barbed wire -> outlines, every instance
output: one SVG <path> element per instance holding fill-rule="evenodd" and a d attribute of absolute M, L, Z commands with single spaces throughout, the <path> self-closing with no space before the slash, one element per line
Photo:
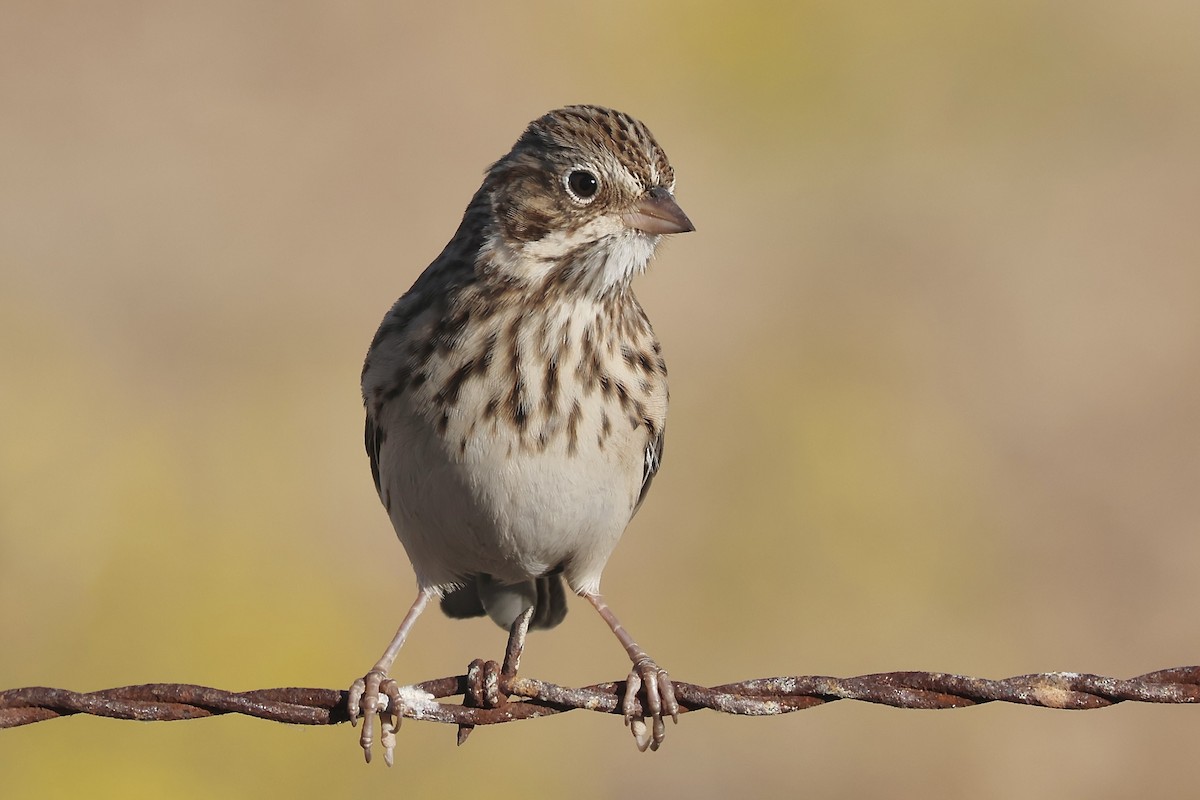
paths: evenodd
<path fill-rule="evenodd" d="M 675 680 L 674 687 L 682 712 L 703 709 L 744 716 L 767 716 L 789 713 L 839 700 L 854 700 L 902 708 L 939 709 L 968 707 L 993 702 L 1078 710 L 1101 708 L 1123 702 L 1200 703 L 1200 666 L 1184 666 L 1156 671 L 1128 679 L 1067 672 L 1038 673 L 994 680 L 937 672 L 890 672 L 849 677 L 807 676 L 759 678 L 709 688 Z M 0 728 L 11 728 L 75 714 L 147 721 L 168 721 L 237 714 L 291 724 L 326 725 L 347 722 L 346 690 L 312 688 L 282 688 L 235 692 L 188 684 L 145 684 L 84 693 L 42 686 L 0 691 Z M 503 673 L 496 661 L 473 661 L 467 674 L 426 681 L 405 692 L 404 716 L 466 727 L 504 723 L 576 710 L 618 713 L 623 681 L 571 688 Z M 436 698 L 464 697 L 463 704 L 437 702 Z"/>

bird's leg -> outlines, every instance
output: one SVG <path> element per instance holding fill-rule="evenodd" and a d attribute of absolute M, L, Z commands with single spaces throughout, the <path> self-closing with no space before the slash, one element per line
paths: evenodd
<path fill-rule="evenodd" d="M 678 722 L 679 707 L 675 697 L 674 687 L 667 672 L 658 666 L 634 640 L 599 594 L 585 593 L 584 597 L 591 603 L 627 651 L 633 666 L 626 683 L 626 689 L 621 703 L 626 725 L 630 726 L 639 750 L 657 750 L 665 737 L 664 712 L 670 715 L 674 722 Z M 645 701 L 640 712 L 636 711 L 635 706 L 639 690 L 645 689 Z M 644 718 L 646 711 L 652 717 L 652 728 L 648 731 Z"/>
<path fill-rule="evenodd" d="M 395 734 L 400 725 L 403 709 L 399 685 L 387 675 L 411 628 L 433 595 L 433 591 L 422 587 L 384 653 L 368 673 L 354 682 L 350 688 L 347 704 L 351 724 L 356 724 L 360 711 L 363 717 L 363 728 L 360 739 L 367 763 L 371 761 L 375 719 L 377 714 L 381 721 L 381 743 L 384 748 L 385 763 L 389 766 L 393 765 Z M 381 693 L 387 697 L 381 704 Z"/>

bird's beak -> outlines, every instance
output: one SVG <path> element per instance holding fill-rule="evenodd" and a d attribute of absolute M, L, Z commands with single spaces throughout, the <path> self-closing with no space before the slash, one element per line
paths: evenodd
<path fill-rule="evenodd" d="M 625 224 L 631 228 L 649 234 L 670 234 L 694 231 L 694 226 L 666 188 L 662 187 L 653 187 L 644 194 L 633 211 L 624 214 L 622 218 Z"/>

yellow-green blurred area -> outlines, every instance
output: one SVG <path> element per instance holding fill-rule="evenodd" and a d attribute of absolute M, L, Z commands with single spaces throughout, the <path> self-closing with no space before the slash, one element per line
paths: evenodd
<path fill-rule="evenodd" d="M 415 593 L 412 573 L 374 492 L 361 442 L 360 362 L 380 317 L 448 240 L 484 170 L 543 111 L 576 101 L 612 105 L 646 120 L 675 163 L 679 200 L 699 230 L 668 241 L 637 287 L 671 365 L 672 403 L 665 467 L 605 573 L 605 595 L 642 644 L 678 679 L 707 685 L 761 676 L 927 669 L 994 677 L 1055 669 L 1123 676 L 1196 662 L 1200 591 L 1200 9 L 1196 2 L 926 2 L 495 4 L 6 2 L 0 27 L 0 688 L 41 685 L 90 690 L 147 682 L 190 682 L 237 690 L 277 686 L 345 687 L 374 663 Z M 155 725 L 77 717 L 0 732 L 0 792 L 5 798 L 88 797 L 656 797 L 786 796 L 1023 798 L 1177 796 L 1194 793 L 1195 709 L 1138 705 L 1075 713 L 996 705 L 937 714 L 844 703 L 769 720 L 687 713 L 657 754 L 639 754 L 618 718 L 579 713 L 479 730 L 458 750 L 452 728 L 412 721 L 401 731 L 395 769 L 363 765 L 350 728 L 301 728 L 234 717 Z M 625 654 L 589 607 L 578 601 L 560 629 L 531 636 L 524 673 L 568 686 L 622 678 Z M 403 682 L 461 673 L 472 657 L 500 657 L 505 634 L 487 621 L 454 622 L 430 612 L 419 622 L 394 671 Z"/>

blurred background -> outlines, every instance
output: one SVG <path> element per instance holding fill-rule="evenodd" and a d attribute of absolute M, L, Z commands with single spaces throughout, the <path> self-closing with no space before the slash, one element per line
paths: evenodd
<path fill-rule="evenodd" d="M 570 102 L 609 104 L 646 120 L 676 165 L 679 199 L 699 230 L 669 241 L 636 287 L 665 347 L 673 388 L 666 466 L 606 571 L 605 594 L 636 637 L 676 678 L 706 685 L 762 676 L 928 669 L 994 677 L 1057 669 L 1123 676 L 1196 662 L 1200 491 L 1200 6 L 1191 0 L 1056 2 L 612 2 L 585 7 L 554 3 L 5 3 L 0 49 L 0 688 L 42 685 L 88 690 L 145 682 L 190 682 L 237 690 L 276 686 L 345 687 L 375 661 L 414 595 L 413 575 L 374 491 L 361 442 L 360 362 L 380 317 L 448 240 L 483 172 L 538 114 Z M 365 767 L 350 728 L 305 729 L 232 717 L 158 726 L 75 717 L 0 733 L 4 797 L 459 796 L 519 797 L 750 796 L 1111 798 L 1194 792 L 1195 711 L 1130 705 L 1084 714 L 997 705 L 936 714 L 842 703 L 773 720 L 687 714 L 657 754 L 638 754 L 618 718 L 580 713 L 480 730 L 459 750 L 451 727 L 409 722 L 401 732 L 396 768 Z M 524 674 L 572 686 L 622 678 L 629 667 L 621 649 L 587 605 L 576 601 L 563 627 L 531 637 Z M 432 612 L 420 621 L 394 672 L 404 682 L 460 673 L 472 657 L 500 657 L 505 634 L 486 621 L 452 622 Z"/>

